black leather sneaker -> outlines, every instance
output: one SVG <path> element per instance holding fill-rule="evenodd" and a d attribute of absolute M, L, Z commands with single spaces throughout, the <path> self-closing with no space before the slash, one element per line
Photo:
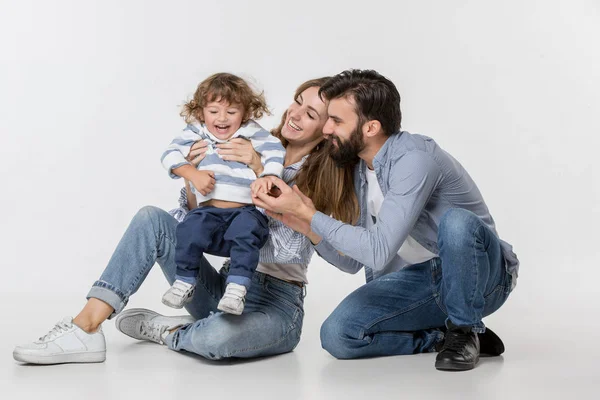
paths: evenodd
<path fill-rule="evenodd" d="M 478 333 L 480 344 L 480 357 L 493 357 L 498 356 L 504 353 L 505 347 L 500 337 L 489 328 L 486 327 L 486 331 L 483 333 Z M 438 352 L 442 350 L 444 344 L 444 340 L 441 340 L 434 345 L 434 351 Z M 446 335 L 447 329 L 445 326 L 438 329 L 442 330 Z"/>
<path fill-rule="evenodd" d="M 486 327 L 486 332 L 478 334 L 479 339 L 480 343 L 480 355 L 483 357 L 491 357 L 498 356 L 504 353 L 505 349 L 504 345 L 501 339 L 490 329 Z"/>
<path fill-rule="evenodd" d="M 443 346 L 436 358 L 435 366 L 437 370 L 457 371 L 461 371 L 473 369 L 477 364 L 479 360 L 480 348 L 480 343 L 478 335 L 471 331 L 471 327 L 457 327 L 453 326 L 447 331 Z"/>

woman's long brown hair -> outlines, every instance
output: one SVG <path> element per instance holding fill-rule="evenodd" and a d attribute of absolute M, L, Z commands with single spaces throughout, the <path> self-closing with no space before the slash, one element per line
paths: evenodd
<path fill-rule="evenodd" d="M 313 149 L 295 178 L 295 183 L 303 193 L 311 199 L 317 209 L 327 215 L 346 223 L 356 224 L 359 214 L 359 206 L 354 190 L 353 175 L 354 165 L 343 168 L 337 167 L 326 150 L 324 140 Z M 321 87 L 329 78 L 325 77 L 307 81 L 298 87 L 295 93 L 294 99 L 307 89 L 313 87 Z M 280 134 L 287 118 L 287 111 L 282 117 L 280 125 L 271 131 L 280 140 L 285 148 L 289 142 Z"/>

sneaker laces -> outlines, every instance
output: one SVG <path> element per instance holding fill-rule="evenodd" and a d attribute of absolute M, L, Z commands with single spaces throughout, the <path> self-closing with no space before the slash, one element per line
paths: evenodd
<path fill-rule="evenodd" d="M 57 336 L 63 332 L 65 332 L 72 328 L 73 324 L 70 320 L 65 318 L 61 321 L 57 322 L 55 326 L 45 335 L 39 338 L 38 341 L 40 342 L 44 342 L 49 340 Z"/>
<path fill-rule="evenodd" d="M 446 335 L 445 341 L 442 350 L 451 350 L 457 352 L 461 352 L 470 340 L 470 334 L 462 332 L 448 331 Z"/>
<path fill-rule="evenodd" d="M 144 337 L 148 338 L 148 339 L 161 344 L 164 343 L 162 337 L 165 331 L 167 330 L 168 326 L 164 325 L 154 324 L 150 322 L 145 321 L 141 321 L 140 325 L 139 334 Z"/>

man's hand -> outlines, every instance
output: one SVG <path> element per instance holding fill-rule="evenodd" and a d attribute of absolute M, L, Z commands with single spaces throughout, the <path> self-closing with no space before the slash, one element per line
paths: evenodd
<path fill-rule="evenodd" d="M 303 220 L 290 214 L 281 214 L 266 210 L 266 214 L 270 217 L 279 221 L 295 231 L 307 236 L 311 233 L 311 228 L 310 223 Z"/>
<path fill-rule="evenodd" d="M 269 177 L 263 177 L 255 180 L 250 186 L 252 193 L 252 197 L 256 197 L 258 193 L 266 193 L 268 194 L 271 190 L 273 186 L 273 184 Z"/>
<path fill-rule="evenodd" d="M 276 198 L 266 193 L 257 193 L 253 200 L 256 205 L 267 210 L 270 216 L 281 221 L 293 229 L 306 235 L 310 232 L 310 223 L 316 210 L 311 200 L 300 191 L 295 184 L 292 190 L 282 179 L 271 176 L 265 178 L 270 180 L 274 186 L 278 187 L 281 193 Z"/>
<path fill-rule="evenodd" d="M 213 171 L 203 170 L 199 171 L 197 170 L 189 176 L 189 180 L 199 193 L 200 192 L 203 196 L 208 195 L 214 188 L 215 182 L 215 176 Z"/>

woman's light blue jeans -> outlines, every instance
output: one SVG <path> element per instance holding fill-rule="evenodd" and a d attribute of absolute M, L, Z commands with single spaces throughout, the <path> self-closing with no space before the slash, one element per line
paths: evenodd
<path fill-rule="evenodd" d="M 191 352 L 213 360 L 228 358 L 247 358 L 279 354 L 293 351 L 300 339 L 304 314 L 303 307 L 304 293 L 301 287 L 258 272 L 254 274 L 243 314 L 238 316 L 217 312 L 217 305 L 224 292 L 227 270 L 223 267 L 219 273 L 204 257 L 200 266 L 196 290 L 192 301 L 185 306 L 187 310 L 197 321 L 180 329 L 167 337 L 167 344 L 171 349 Z M 95 282 L 87 297 L 100 299 L 115 309 L 112 317 L 123 310 L 130 296 L 136 292 L 154 265 L 158 263 L 169 283 L 173 283 L 176 271 L 175 256 L 175 234 L 177 222 L 170 214 L 156 207 L 147 206 L 141 209 L 134 217 L 99 280 Z"/>

